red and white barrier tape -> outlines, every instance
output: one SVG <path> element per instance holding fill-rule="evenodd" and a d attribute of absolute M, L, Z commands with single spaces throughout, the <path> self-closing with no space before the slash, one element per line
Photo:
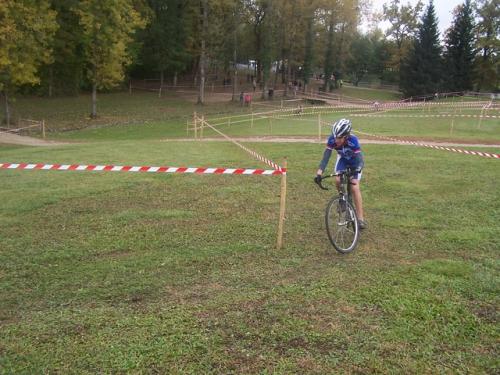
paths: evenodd
<path fill-rule="evenodd" d="M 286 174 L 286 169 L 276 170 L 251 169 L 245 168 L 210 168 L 188 167 L 169 167 L 163 166 L 159 167 L 149 166 L 125 166 L 103 165 L 51 164 L 45 164 L 39 163 L 35 164 L 21 163 L 0 163 L 0 169 L 42 170 L 73 171 L 85 171 L 138 172 L 161 173 L 185 173 L 208 174 L 227 174 L 250 175 L 279 175 Z"/>
<path fill-rule="evenodd" d="M 454 152 L 465 154 L 485 157 L 497 159 L 500 159 L 500 154 L 489 153 L 485 152 L 466 150 L 462 149 L 458 149 L 450 147 L 431 145 L 420 142 L 401 140 L 395 138 L 383 136 L 376 135 L 360 131 L 356 131 L 356 133 L 362 134 L 377 138 L 389 140 L 394 142 L 398 142 L 408 144 L 425 147 Z"/>
<path fill-rule="evenodd" d="M 402 114 L 400 115 L 396 114 L 396 115 L 371 114 L 370 114 L 350 114 L 350 116 L 355 117 L 369 117 L 392 118 L 434 118 L 445 117 L 449 118 L 451 117 L 458 118 L 456 117 L 467 118 L 494 118 L 492 119 L 500 118 L 500 116 L 492 115 L 477 115 L 455 114 L 451 114 L 417 115 L 410 115 L 412 114 L 406 115 Z"/>
<path fill-rule="evenodd" d="M 203 120 L 204 119 L 197 119 L 197 121 L 203 121 L 203 123 L 213 130 L 218 133 L 231 142 L 235 144 L 253 156 L 257 159 L 270 166 L 276 170 L 279 171 L 286 171 L 282 167 L 270 160 L 260 155 L 254 151 L 249 149 L 233 139 L 212 126 L 208 122 Z"/>

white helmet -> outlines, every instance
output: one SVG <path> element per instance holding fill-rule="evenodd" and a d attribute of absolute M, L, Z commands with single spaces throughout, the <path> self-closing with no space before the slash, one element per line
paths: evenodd
<path fill-rule="evenodd" d="M 347 135 L 351 132 L 352 128 L 352 124 L 350 120 L 344 118 L 339 120 L 332 125 L 332 134 L 335 138 L 340 137 L 346 136 Z"/>

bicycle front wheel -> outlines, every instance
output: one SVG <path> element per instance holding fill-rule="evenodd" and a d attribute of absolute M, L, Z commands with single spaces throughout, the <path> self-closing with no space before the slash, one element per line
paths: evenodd
<path fill-rule="evenodd" d="M 353 205 L 344 199 L 339 197 L 332 199 L 327 206 L 325 220 L 327 233 L 331 243 L 337 251 L 343 254 L 351 252 L 355 249 L 359 238 L 359 229 L 356 214 Z"/>

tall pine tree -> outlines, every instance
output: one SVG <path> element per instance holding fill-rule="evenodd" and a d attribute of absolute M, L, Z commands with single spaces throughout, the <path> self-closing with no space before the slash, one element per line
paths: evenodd
<path fill-rule="evenodd" d="M 456 8 L 454 21 L 451 27 L 447 32 L 444 58 L 446 69 L 445 89 L 449 91 L 463 91 L 472 89 L 473 81 L 473 62 L 475 54 L 474 51 L 474 29 L 472 9 L 470 0 L 466 0 L 464 4 L 460 5 Z"/>
<path fill-rule="evenodd" d="M 401 88 L 406 97 L 413 96 L 417 96 L 436 93 L 441 86 L 442 62 L 437 23 L 433 1 L 431 0 L 420 25 L 417 38 L 414 41 L 413 46 L 408 57 L 403 65 L 402 73 Z"/>

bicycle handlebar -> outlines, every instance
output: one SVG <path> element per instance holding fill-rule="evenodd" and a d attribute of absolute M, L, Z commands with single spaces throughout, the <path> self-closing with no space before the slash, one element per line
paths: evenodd
<path fill-rule="evenodd" d="M 320 181 L 316 182 L 319 187 L 323 190 L 330 190 L 322 185 L 322 180 L 335 176 L 334 174 L 329 174 L 331 175 L 321 176 Z"/>
<path fill-rule="evenodd" d="M 336 176 L 336 174 L 328 174 L 330 175 L 322 176 L 321 176 L 319 181 L 315 181 L 320 188 L 324 190 L 330 190 L 321 184 L 322 180 Z M 360 171 L 362 169 L 348 167 L 346 171 L 342 172 L 341 175 L 344 174 L 344 175 L 351 176 L 355 173 Z"/>

